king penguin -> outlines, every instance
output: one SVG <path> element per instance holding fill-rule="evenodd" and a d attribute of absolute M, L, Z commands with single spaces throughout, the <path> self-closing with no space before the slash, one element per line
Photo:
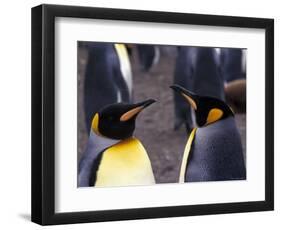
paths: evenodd
<path fill-rule="evenodd" d="M 241 141 L 241 139 L 235 122 L 233 110 L 223 101 L 214 97 L 204 96 L 200 96 L 193 93 L 178 85 L 174 85 L 170 87 L 181 95 L 192 108 L 195 111 L 196 121 L 198 127 L 193 129 L 188 139 L 183 156 L 180 172 L 179 181 L 181 183 L 188 182 L 209 181 L 242 180 L 246 179 L 246 172 Z"/>
<path fill-rule="evenodd" d="M 149 158 L 145 149 L 141 143 L 137 138 L 133 137 L 133 133 L 135 128 L 135 123 L 137 115 L 145 108 L 156 101 L 152 99 L 150 99 L 136 104 L 118 103 L 112 104 L 105 107 L 95 114 L 93 118 L 88 143 L 85 151 L 79 163 L 78 187 L 85 187 L 91 186 L 100 187 L 123 186 L 136 185 L 148 185 L 155 184 L 154 176 Z"/>

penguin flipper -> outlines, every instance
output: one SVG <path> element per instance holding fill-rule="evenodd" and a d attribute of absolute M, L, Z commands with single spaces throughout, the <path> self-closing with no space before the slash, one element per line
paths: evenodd
<path fill-rule="evenodd" d="M 97 176 L 97 172 L 99 168 L 100 163 L 102 159 L 103 155 L 104 152 L 101 153 L 97 155 L 99 156 L 94 160 L 94 161 L 92 165 L 91 172 L 89 179 L 89 186 L 94 186 L 96 181 Z"/>

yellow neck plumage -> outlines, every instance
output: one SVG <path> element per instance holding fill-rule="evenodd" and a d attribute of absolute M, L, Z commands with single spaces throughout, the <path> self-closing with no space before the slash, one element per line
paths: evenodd
<path fill-rule="evenodd" d="M 190 152 L 195 135 L 197 128 L 194 128 L 191 133 L 187 142 L 184 153 L 181 166 L 180 172 L 179 183 L 184 183 L 185 181 L 185 174 L 188 162 L 188 160 Z"/>
<path fill-rule="evenodd" d="M 140 142 L 135 138 L 130 138 L 120 142 L 104 151 L 97 173 L 96 181 L 95 186 L 98 187 L 126 186 L 137 185 L 148 185 L 155 184 L 155 181 L 150 161 L 146 152 L 146 151 Z"/>
<path fill-rule="evenodd" d="M 94 118 L 92 120 L 91 128 L 93 132 L 97 134 L 98 135 L 102 136 L 99 131 L 98 127 L 99 123 L 99 115 L 97 112 L 94 116 Z"/>

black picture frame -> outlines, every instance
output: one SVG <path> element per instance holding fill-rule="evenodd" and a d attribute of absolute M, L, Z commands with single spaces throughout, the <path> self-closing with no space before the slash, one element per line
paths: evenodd
<path fill-rule="evenodd" d="M 42 5 L 32 8 L 32 210 L 32 221 L 41 225 L 64 224 L 88 222 L 123 220 L 149 218 L 155 218 L 215 214 L 274 210 L 274 205 L 274 20 L 270 19 L 192 14 L 180 13 L 145 11 L 118 9 L 85 7 L 52 5 Z M 55 156 L 55 78 L 55 55 L 54 39 L 55 35 L 55 17 L 87 18 L 92 19 L 119 20 L 145 22 L 202 25 L 265 29 L 265 97 L 265 122 L 266 126 L 265 131 L 265 201 L 212 204 L 132 209 L 63 213 L 55 213 Z"/>

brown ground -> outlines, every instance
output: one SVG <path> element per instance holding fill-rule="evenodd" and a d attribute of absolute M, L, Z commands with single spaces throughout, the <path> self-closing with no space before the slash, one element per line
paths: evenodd
<path fill-rule="evenodd" d="M 151 69 L 149 73 L 145 73 L 141 72 L 135 52 L 133 52 L 132 60 L 134 95 L 134 99 L 136 102 L 151 98 L 155 98 L 158 102 L 152 105 L 140 114 L 137 119 L 135 135 L 144 145 L 150 157 L 155 177 L 157 183 L 170 183 L 177 182 L 178 178 L 181 161 L 182 156 L 187 139 L 184 128 L 178 131 L 173 131 L 173 123 L 174 119 L 173 108 L 173 97 L 172 92 L 169 88 L 173 81 L 174 59 L 173 55 L 168 55 L 163 52 L 159 63 Z M 84 71 L 87 60 L 87 51 L 80 47 L 78 54 L 78 142 L 78 158 L 84 150 L 87 140 L 87 135 L 85 131 L 82 94 Z M 244 152 L 245 154 L 246 136 L 246 114 L 236 114 L 237 124 L 241 133 Z"/>

